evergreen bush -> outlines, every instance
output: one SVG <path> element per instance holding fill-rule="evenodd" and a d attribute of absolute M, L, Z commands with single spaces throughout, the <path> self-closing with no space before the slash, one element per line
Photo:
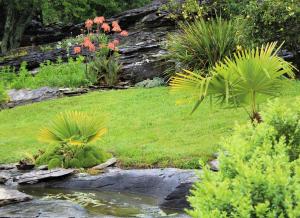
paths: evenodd
<path fill-rule="evenodd" d="M 300 105 L 299 98 L 297 103 L 285 105 L 280 102 L 270 104 L 263 117 L 264 122 L 256 125 L 250 124 L 243 126 L 237 126 L 232 136 L 223 140 L 222 147 L 219 158 L 220 164 L 220 171 L 216 173 L 211 171 L 206 166 L 201 177 L 201 181 L 196 184 L 189 201 L 193 209 L 188 211 L 192 217 L 250 217 L 252 218 L 269 217 L 295 218 L 300 216 L 300 171 L 299 148 L 300 144 L 298 134 Z"/>

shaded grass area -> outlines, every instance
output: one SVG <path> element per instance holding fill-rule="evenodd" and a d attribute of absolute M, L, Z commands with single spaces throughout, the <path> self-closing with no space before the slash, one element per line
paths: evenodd
<path fill-rule="evenodd" d="M 236 122 L 243 123 L 248 119 L 247 114 L 241 109 L 230 109 L 214 108 L 210 111 L 210 105 L 206 102 L 194 114 L 190 115 L 192 105 L 186 105 L 175 106 L 176 98 L 185 96 L 171 95 L 166 87 L 151 89 L 133 89 L 118 91 L 95 92 L 76 97 L 59 99 L 23 106 L 8 110 L 0 111 L 0 163 L 14 162 L 19 160 L 27 152 L 33 153 L 41 149 L 45 149 L 49 146 L 38 141 L 37 136 L 40 128 L 49 122 L 59 112 L 70 110 L 97 112 L 106 116 L 109 132 L 104 136 L 102 141 L 98 142 L 105 150 L 114 154 L 119 159 L 121 167 L 166 167 L 199 168 L 199 158 L 210 159 L 213 153 L 217 151 L 219 139 L 229 133 Z M 298 94 L 299 84 L 290 94 L 291 96 Z"/>

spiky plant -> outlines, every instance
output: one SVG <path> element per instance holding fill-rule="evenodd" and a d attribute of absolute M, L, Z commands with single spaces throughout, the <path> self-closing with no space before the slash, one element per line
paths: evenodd
<path fill-rule="evenodd" d="M 294 78 L 293 70 L 295 69 L 292 65 L 276 55 L 281 46 L 276 49 L 277 42 L 273 42 L 259 48 L 235 53 L 233 59 L 227 58 L 222 62 L 217 63 L 209 75 L 204 77 L 197 73 L 185 70 L 185 73 L 178 73 L 173 77 L 171 79 L 170 84 L 173 91 L 179 91 L 186 90 L 191 94 L 191 98 L 197 101 L 193 110 L 194 112 L 206 97 L 211 97 L 216 98 L 218 102 L 225 103 L 237 106 L 243 106 L 247 110 L 252 121 L 256 120 L 260 123 L 261 119 L 259 112 L 259 103 L 267 97 L 275 97 L 279 95 L 287 83 L 286 76 Z"/>
<path fill-rule="evenodd" d="M 83 112 L 73 111 L 70 112 L 65 112 L 58 114 L 56 118 L 46 127 L 41 130 L 39 139 L 43 141 L 50 142 L 67 145 L 84 145 L 96 141 L 102 137 L 108 130 L 104 127 L 104 123 L 102 119 L 99 119 L 89 115 L 89 114 Z"/>
<path fill-rule="evenodd" d="M 239 38 L 239 34 L 234 24 L 230 21 L 223 20 L 222 18 L 216 17 L 218 18 L 208 21 L 200 19 L 190 23 L 181 23 L 179 27 L 181 32 L 169 34 L 166 47 L 168 51 L 166 58 L 170 62 L 175 64 L 175 70 L 182 69 L 182 68 L 191 70 L 200 69 L 205 69 L 205 73 L 207 72 L 206 68 L 213 67 L 215 63 L 221 60 L 235 51 Z M 173 75 L 174 71 L 166 73 Z"/>

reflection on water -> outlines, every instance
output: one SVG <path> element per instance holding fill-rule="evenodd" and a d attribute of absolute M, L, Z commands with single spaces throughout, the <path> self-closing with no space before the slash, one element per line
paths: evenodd
<path fill-rule="evenodd" d="M 84 190 L 69 190 L 55 189 L 33 188 L 23 188 L 21 191 L 46 201 L 49 200 L 63 200 L 78 204 L 84 207 L 87 211 L 91 217 L 102 217 L 105 215 L 111 217 L 170 217 L 189 217 L 181 212 L 175 211 L 164 211 L 159 208 L 157 200 L 155 198 L 133 194 L 129 194 L 113 192 L 109 192 Z"/>

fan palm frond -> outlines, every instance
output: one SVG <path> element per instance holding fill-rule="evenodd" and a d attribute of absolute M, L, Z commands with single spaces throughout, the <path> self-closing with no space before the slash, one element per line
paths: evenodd
<path fill-rule="evenodd" d="M 87 113 L 75 111 L 70 111 L 72 112 L 67 112 L 61 113 L 45 128 L 41 129 L 40 134 L 40 140 L 48 142 L 53 142 L 62 144 L 81 145 L 89 143 L 96 141 L 102 137 L 106 133 L 107 129 L 104 127 L 104 123 L 102 119 L 98 119 L 87 114 Z"/>
<path fill-rule="evenodd" d="M 252 114 L 257 113 L 259 100 L 262 97 L 271 97 L 278 96 L 284 88 L 287 83 L 287 78 L 294 78 L 294 71 L 296 68 L 282 58 L 277 56 L 277 53 L 281 46 L 277 47 L 277 42 L 273 42 L 259 48 L 243 51 L 235 53 L 232 59 L 227 57 L 221 62 L 217 63 L 210 73 L 210 76 L 204 77 L 196 73 L 190 71 L 184 70 L 184 73 L 178 73 L 170 79 L 171 91 L 180 91 L 185 90 L 190 93 L 191 98 L 196 99 L 196 109 L 205 98 L 205 97 L 210 96 L 215 97 L 223 103 L 224 102 L 235 105 L 249 105 Z"/>

